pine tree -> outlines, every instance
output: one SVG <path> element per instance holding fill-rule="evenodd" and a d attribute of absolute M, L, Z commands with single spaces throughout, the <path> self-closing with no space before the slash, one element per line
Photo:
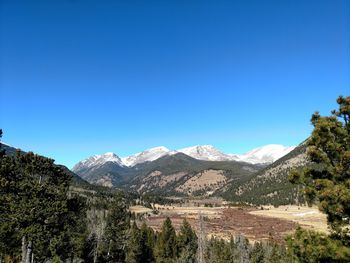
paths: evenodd
<path fill-rule="evenodd" d="M 141 238 L 141 232 L 138 228 L 135 222 L 134 222 L 132 226 L 130 231 L 130 235 L 128 239 L 127 246 L 126 258 L 125 262 L 128 263 L 142 263 L 142 252 L 143 254 L 142 246 L 143 246 Z"/>
<path fill-rule="evenodd" d="M 196 254 L 198 245 L 197 242 L 198 239 L 196 234 L 186 219 L 184 219 L 183 223 L 180 229 L 180 232 L 178 238 L 178 243 L 179 257 L 178 261 L 181 262 L 194 263 L 196 260 Z"/>
<path fill-rule="evenodd" d="M 99 249 L 98 254 L 98 261 L 109 262 L 123 262 L 125 259 L 126 235 L 129 228 L 129 221 L 127 208 L 126 203 L 121 193 L 118 193 L 115 197 L 107 216 L 106 225 L 103 241 Z"/>
<path fill-rule="evenodd" d="M 311 164 L 301 172 L 295 170 L 288 176 L 293 183 L 298 183 L 303 185 L 304 191 L 309 203 L 318 201 L 320 210 L 325 213 L 332 233 L 330 237 L 307 231 L 299 230 L 295 236 L 290 238 L 289 242 L 290 248 L 294 251 L 296 258 L 302 262 L 305 250 L 307 249 L 310 256 L 314 253 L 319 256 L 315 261 L 330 262 L 326 260 L 334 262 L 341 262 L 350 261 L 350 233 L 349 229 L 350 217 L 350 97 L 345 98 L 341 96 L 336 100 L 339 105 L 339 110 L 334 110 L 330 116 L 322 116 L 318 113 L 313 114 L 311 121 L 314 127 L 312 134 L 307 143 L 308 147 L 307 154 Z M 314 239 L 316 241 L 306 240 L 305 244 L 300 238 Z M 330 260 L 327 256 L 332 254 L 332 251 L 337 251 Z M 316 253 L 320 249 L 326 253 Z M 329 239 L 323 242 L 322 238 Z M 312 247 L 316 250 L 312 252 Z"/>
<path fill-rule="evenodd" d="M 205 256 L 206 262 L 210 262 L 225 263 L 231 262 L 232 257 L 230 243 L 223 240 L 224 239 L 219 239 L 212 237 L 209 241 L 207 245 L 206 252 L 206 258 Z"/>
<path fill-rule="evenodd" d="M 266 245 L 265 252 L 265 262 L 270 263 L 285 263 L 292 262 L 292 261 L 286 252 L 286 246 L 277 244 L 275 240 L 274 240 L 272 236 L 270 236 L 269 240 Z"/>
<path fill-rule="evenodd" d="M 322 233 L 314 232 L 316 231 L 305 230 L 298 228 L 293 236 L 288 237 L 288 249 L 293 262 L 302 263 L 334 262 L 350 262 L 350 254 L 349 247 L 343 245 L 340 240 L 333 239 Z"/>
<path fill-rule="evenodd" d="M 155 234 L 152 228 L 148 227 L 145 222 L 144 222 L 141 227 L 140 233 L 141 231 L 141 237 L 142 251 L 141 262 L 148 263 L 156 262 L 155 261 L 154 255 L 155 239 Z"/>
<path fill-rule="evenodd" d="M 172 262 L 177 256 L 177 250 L 176 233 L 174 228 L 172 225 L 171 221 L 168 216 L 163 224 L 161 232 L 160 232 L 158 237 L 156 250 L 157 258 L 157 262 Z"/>
<path fill-rule="evenodd" d="M 65 239 L 65 244 L 71 246 L 74 242 L 73 237 L 69 233 L 76 224 L 76 217 L 72 217 L 76 213 L 80 213 L 84 205 L 79 206 L 74 212 L 70 205 L 73 200 L 67 197 L 68 189 L 71 178 L 59 167 L 55 165 L 53 160 L 36 155 L 32 153 L 25 153 L 18 151 L 15 157 L 10 157 L 3 154 L 0 159 L 0 212 L 2 216 L 0 223 L 0 236 L 6 237 L 6 243 L 4 247 L 5 252 L 10 255 L 21 255 L 22 262 L 28 262 L 33 258 L 39 260 L 44 260 L 57 255 L 64 256 L 68 255 L 59 241 Z M 18 252 L 21 246 L 22 253 Z"/>
<path fill-rule="evenodd" d="M 265 257 L 265 252 L 263 246 L 261 242 L 255 242 L 253 247 L 251 251 L 249 256 L 250 258 L 249 262 L 252 263 L 264 263 Z"/>

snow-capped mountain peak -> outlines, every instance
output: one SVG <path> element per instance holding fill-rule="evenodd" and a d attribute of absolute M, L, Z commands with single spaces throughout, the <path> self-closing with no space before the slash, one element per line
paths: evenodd
<path fill-rule="evenodd" d="M 290 152 L 291 151 L 296 147 L 294 146 L 289 147 L 277 144 L 270 144 L 252 150 L 242 155 L 234 154 L 231 155 L 232 159 L 233 160 L 246 162 L 255 164 L 260 163 L 271 163 L 279 159 Z"/>
<path fill-rule="evenodd" d="M 87 168 L 100 166 L 108 162 L 112 162 L 117 164 L 121 166 L 124 166 L 124 164 L 120 158 L 115 153 L 111 152 L 107 152 L 107 153 L 100 155 L 94 155 L 86 159 L 81 161 L 74 166 L 72 170 L 75 171 L 77 171 L 83 168 Z"/>
<path fill-rule="evenodd" d="M 151 162 L 166 155 L 173 155 L 180 152 L 185 154 L 193 158 L 206 161 L 237 161 L 255 164 L 264 163 L 271 163 L 282 157 L 294 149 L 294 146 L 288 147 L 276 144 L 270 144 L 252 150 L 244 154 L 226 154 L 211 145 L 199 145 L 176 150 L 170 150 L 164 146 L 154 147 L 133 155 L 121 158 L 111 151 L 104 154 L 91 156 L 75 165 L 72 170 L 77 171 L 84 169 L 91 169 L 99 167 L 108 162 L 114 163 L 122 167 L 132 167 L 138 164 L 146 162 Z"/>
<path fill-rule="evenodd" d="M 157 147 L 151 148 L 139 153 L 126 157 L 122 158 L 124 165 L 129 166 L 133 166 L 137 164 L 149 161 L 153 161 L 170 153 L 169 149 L 163 146 L 161 146 Z"/>
<path fill-rule="evenodd" d="M 196 159 L 202 160 L 213 161 L 221 161 L 230 160 L 229 156 L 225 154 L 211 145 L 196 145 L 198 146 L 189 147 L 178 150 L 178 152 L 181 152 Z"/>

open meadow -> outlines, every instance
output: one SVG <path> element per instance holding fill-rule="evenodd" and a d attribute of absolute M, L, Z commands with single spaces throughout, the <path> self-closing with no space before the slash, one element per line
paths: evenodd
<path fill-rule="evenodd" d="M 176 230 L 179 230 L 180 226 L 185 218 L 197 232 L 200 232 L 200 220 L 202 223 L 202 230 L 207 237 L 213 236 L 228 239 L 232 236 L 241 234 L 247 237 L 251 240 L 266 240 L 271 238 L 279 242 L 284 242 L 285 236 L 293 232 L 299 225 L 303 227 L 323 232 L 327 232 L 326 216 L 318 211 L 317 207 L 282 206 L 277 208 L 273 207 L 254 208 L 248 207 L 233 207 L 223 204 L 219 206 L 207 207 L 198 203 L 195 205 L 154 205 L 156 213 L 151 212 L 154 210 L 141 206 L 134 206 L 129 209 L 136 214 L 143 214 L 143 218 L 147 224 L 155 230 L 160 231 L 162 224 L 166 217 L 170 218 Z"/>

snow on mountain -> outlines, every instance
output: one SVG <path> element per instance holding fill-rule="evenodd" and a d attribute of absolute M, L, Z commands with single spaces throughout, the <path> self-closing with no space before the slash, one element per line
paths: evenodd
<path fill-rule="evenodd" d="M 108 162 L 112 162 L 122 167 L 131 167 L 141 163 L 153 161 L 166 155 L 172 155 L 180 152 L 196 159 L 208 161 L 237 161 L 246 162 L 254 164 L 265 163 L 271 163 L 282 157 L 294 149 L 294 146 L 290 147 L 274 144 L 264 146 L 254 149 L 242 155 L 236 154 L 225 154 L 211 145 L 201 145 L 180 149 L 175 151 L 171 151 L 167 148 L 163 146 L 152 148 L 130 156 L 120 158 L 114 153 L 110 152 L 100 155 L 94 155 L 80 162 L 73 167 L 74 172 L 95 167 L 99 167 Z"/>
<path fill-rule="evenodd" d="M 230 156 L 220 151 L 211 145 L 204 145 L 202 146 L 196 146 L 185 148 L 178 150 L 177 151 L 177 152 L 181 152 L 187 155 L 196 159 L 210 161 L 224 161 L 231 160 Z"/>
<path fill-rule="evenodd" d="M 271 145 L 266 145 L 252 150 L 244 154 L 240 155 L 236 154 L 230 154 L 231 160 L 240 161 L 246 162 L 254 164 L 263 163 L 271 163 L 279 159 L 290 152 L 291 151 L 295 148 L 295 146 L 287 147 L 282 145 L 276 144 L 269 144 Z"/>
<path fill-rule="evenodd" d="M 124 164 L 120 158 L 115 154 L 111 152 L 107 152 L 107 153 L 100 155 L 95 155 L 88 158 L 82 161 L 81 161 L 74 166 L 72 170 L 74 171 L 78 171 L 82 169 L 86 169 L 92 167 L 97 167 L 102 165 L 108 162 L 112 162 L 117 164 L 121 166 L 124 166 Z"/>
<path fill-rule="evenodd" d="M 152 148 L 136 154 L 126 157 L 122 158 L 122 162 L 127 166 L 133 166 L 137 164 L 149 161 L 153 161 L 168 154 L 172 153 L 170 150 L 163 146 L 158 147 Z"/>

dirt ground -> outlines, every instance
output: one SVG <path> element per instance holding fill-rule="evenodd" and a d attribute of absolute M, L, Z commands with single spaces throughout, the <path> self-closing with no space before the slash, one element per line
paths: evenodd
<path fill-rule="evenodd" d="M 209 237 L 214 236 L 226 239 L 239 234 L 245 235 L 251 240 L 266 240 L 271 238 L 279 242 L 283 243 L 286 235 L 293 232 L 296 228 L 298 224 L 310 228 L 320 231 L 326 232 L 327 227 L 324 215 L 319 212 L 316 208 L 300 207 L 292 206 L 275 208 L 271 207 L 265 207 L 263 211 L 251 208 L 229 208 L 225 206 L 217 207 L 194 207 L 166 206 L 156 205 L 159 214 L 155 215 L 151 213 L 148 208 L 144 209 L 142 206 L 132 207 L 131 211 L 145 213 L 145 222 L 156 231 L 160 231 L 162 224 L 166 217 L 170 218 L 176 230 L 179 230 L 183 220 L 186 218 L 198 234 L 199 228 L 199 218 L 202 218 L 202 223 L 205 233 Z"/>

